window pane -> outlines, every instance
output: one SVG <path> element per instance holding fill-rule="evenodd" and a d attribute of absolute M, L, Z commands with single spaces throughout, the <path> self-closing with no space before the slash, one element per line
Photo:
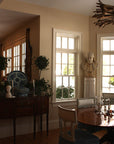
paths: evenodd
<path fill-rule="evenodd" d="M 56 75 L 61 75 L 61 65 L 60 64 L 56 64 Z"/>
<path fill-rule="evenodd" d="M 109 79 L 110 87 L 113 87 L 114 89 L 114 77 L 110 77 Z"/>
<path fill-rule="evenodd" d="M 3 70 L 3 76 L 5 76 L 5 70 Z"/>
<path fill-rule="evenodd" d="M 7 57 L 10 58 L 12 57 L 12 53 L 11 49 L 8 49 L 7 52 Z"/>
<path fill-rule="evenodd" d="M 56 63 L 61 63 L 61 53 L 56 53 Z"/>
<path fill-rule="evenodd" d="M 107 75 L 108 77 L 109 73 L 110 67 L 108 66 L 103 66 L 103 75 Z"/>
<path fill-rule="evenodd" d="M 109 77 L 103 77 L 102 84 L 103 87 L 109 87 Z"/>
<path fill-rule="evenodd" d="M 22 55 L 22 65 L 26 65 L 25 64 L 26 55 Z"/>
<path fill-rule="evenodd" d="M 69 75 L 74 75 L 74 65 L 69 65 Z"/>
<path fill-rule="evenodd" d="M 7 74 L 11 72 L 11 68 L 7 68 Z"/>
<path fill-rule="evenodd" d="M 11 62 L 12 62 L 10 58 L 10 61 L 7 62 L 8 66 L 6 67 L 11 67 Z"/>
<path fill-rule="evenodd" d="M 114 50 L 114 40 L 111 40 L 111 50 Z"/>
<path fill-rule="evenodd" d="M 67 49 L 67 38 L 66 37 L 62 37 L 62 47 L 63 49 Z"/>
<path fill-rule="evenodd" d="M 61 37 L 56 37 L 56 48 L 61 48 Z"/>
<path fill-rule="evenodd" d="M 70 85 L 71 87 L 75 87 L 75 77 L 70 77 Z"/>
<path fill-rule="evenodd" d="M 18 45 L 18 55 L 20 55 L 20 45 Z"/>
<path fill-rule="evenodd" d="M 14 66 L 16 66 L 16 57 L 14 57 Z"/>
<path fill-rule="evenodd" d="M 110 88 L 110 93 L 114 93 L 114 88 Z"/>
<path fill-rule="evenodd" d="M 74 38 L 69 38 L 69 49 L 74 49 Z"/>
<path fill-rule="evenodd" d="M 114 66 L 111 66 L 111 75 L 114 75 Z"/>
<path fill-rule="evenodd" d="M 57 87 L 56 90 L 56 98 L 60 98 L 58 99 L 62 98 L 62 87 Z"/>
<path fill-rule="evenodd" d="M 105 93 L 114 93 L 114 88 L 103 88 L 103 90 L 101 90 Z"/>
<path fill-rule="evenodd" d="M 14 46 L 14 57 L 16 54 L 16 48 Z"/>
<path fill-rule="evenodd" d="M 26 43 L 23 43 L 22 46 L 22 54 L 26 54 Z"/>
<path fill-rule="evenodd" d="M 17 59 L 17 66 L 20 66 L 20 56 L 18 56 Z"/>
<path fill-rule="evenodd" d="M 56 77 L 56 87 L 61 86 L 62 86 L 62 77 Z"/>
<path fill-rule="evenodd" d="M 3 51 L 3 55 L 5 58 L 5 51 Z"/>
<path fill-rule="evenodd" d="M 63 77 L 63 86 L 68 87 L 68 77 Z"/>
<path fill-rule="evenodd" d="M 63 53 L 62 56 L 62 63 L 67 63 L 67 53 Z"/>
<path fill-rule="evenodd" d="M 15 56 L 17 56 L 18 50 L 16 45 L 15 50 Z"/>
<path fill-rule="evenodd" d="M 102 92 L 105 93 L 110 93 L 110 88 L 102 88 Z"/>
<path fill-rule="evenodd" d="M 111 65 L 114 65 L 114 55 L 111 55 Z"/>
<path fill-rule="evenodd" d="M 108 51 L 109 49 L 109 40 L 103 40 L 103 51 Z"/>
<path fill-rule="evenodd" d="M 17 70 L 20 70 L 20 68 L 19 66 Z"/>
<path fill-rule="evenodd" d="M 22 72 L 25 72 L 25 68 L 26 67 L 22 66 Z"/>
<path fill-rule="evenodd" d="M 75 89 L 71 87 L 69 89 L 69 96 L 72 98 L 76 97 L 75 96 Z"/>
<path fill-rule="evenodd" d="M 62 65 L 62 75 L 67 75 L 67 65 Z"/>
<path fill-rule="evenodd" d="M 110 64 L 109 60 L 110 56 L 108 55 L 103 55 L 103 65 L 109 65 Z"/>
<path fill-rule="evenodd" d="M 69 54 L 69 64 L 74 64 L 74 54 Z"/>
<path fill-rule="evenodd" d="M 69 92 L 68 87 L 63 87 L 63 98 L 68 98 L 69 96 Z"/>

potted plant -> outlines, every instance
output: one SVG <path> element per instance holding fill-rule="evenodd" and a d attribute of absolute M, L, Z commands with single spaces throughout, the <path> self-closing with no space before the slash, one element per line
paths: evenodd
<path fill-rule="evenodd" d="M 52 95 L 52 91 L 51 84 L 50 86 L 48 79 L 47 81 L 43 78 L 39 78 L 41 77 L 41 73 L 43 70 L 47 70 L 47 68 L 49 64 L 49 59 L 48 59 L 44 56 L 40 56 L 35 59 L 35 64 L 39 71 L 39 75 L 38 80 L 35 81 L 35 93 L 38 95 L 44 95 L 51 96 Z"/>
<path fill-rule="evenodd" d="M 7 66 L 7 58 L 6 58 L 2 56 L 0 56 L 0 96 L 3 95 L 4 91 L 5 93 L 6 81 L 2 80 L 2 70 L 5 70 Z"/>
<path fill-rule="evenodd" d="M 3 69 L 4 71 L 7 66 L 7 58 L 3 57 L 4 56 L 0 56 L 0 79 L 2 75 L 2 71 Z"/>

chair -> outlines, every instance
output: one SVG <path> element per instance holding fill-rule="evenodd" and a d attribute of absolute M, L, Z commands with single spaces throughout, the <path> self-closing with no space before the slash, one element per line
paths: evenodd
<path fill-rule="evenodd" d="M 103 93 L 104 103 L 104 105 L 114 104 L 114 99 L 113 94 L 107 93 Z"/>
<path fill-rule="evenodd" d="M 78 98 L 77 101 L 77 108 L 82 108 L 91 107 L 95 107 L 95 98 Z"/>
<path fill-rule="evenodd" d="M 64 108 L 63 107 L 59 105 L 58 108 L 59 121 L 60 133 L 59 140 L 59 144 L 99 144 L 99 138 L 97 136 L 93 135 L 90 133 L 86 131 L 84 131 L 78 128 L 76 128 L 77 119 L 76 118 L 76 111 L 74 109 L 70 109 Z"/>

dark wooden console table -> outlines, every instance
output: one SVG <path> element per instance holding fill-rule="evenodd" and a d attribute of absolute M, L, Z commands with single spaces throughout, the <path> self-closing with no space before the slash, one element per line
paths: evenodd
<path fill-rule="evenodd" d="M 45 114 L 46 114 L 46 120 L 47 134 L 48 136 L 48 121 L 49 105 L 49 97 L 47 96 L 28 96 L 26 97 L 9 98 L 5 98 L 1 97 L 0 100 L 0 119 L 9 119 L 9 118 L 13 119 L 13 132 L 14 140 L 14 144 L 16 143 L 16 120 L 18 117 L 33 116 L 34 120 L 34 124 L 33 127 L 34 131 L 34 135 L 33 135 L 35 139 L 36 133 L 36 117 L 39 116 L 40 116 L 40 129 L 42 132 L 42 115 Z"/>

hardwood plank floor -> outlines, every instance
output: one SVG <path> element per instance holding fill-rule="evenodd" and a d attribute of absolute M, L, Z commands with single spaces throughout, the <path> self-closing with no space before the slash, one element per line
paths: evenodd
<path fill-rule="evenodd" d="M 36 134 L 36 139 L 33 139 L 33 134 L 22 135 L 20 136 L 16 136 L 16 144 L 58 144 L 59 130 L 58 128 L 57 130 L 53 130 L 49 131 L 48 137 L 46 133 L 47 132 L 42 132 L 42 133 L 40 132 Z M 0 144 L 13 144 L 13 137 L 8 137 L 10 138 L 6 138 L 0 139 Z"/>

